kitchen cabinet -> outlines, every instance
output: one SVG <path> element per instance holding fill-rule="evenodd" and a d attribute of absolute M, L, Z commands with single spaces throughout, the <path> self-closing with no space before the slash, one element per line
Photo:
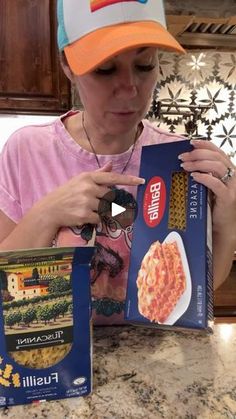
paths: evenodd
<path fill-rule="evenodd" d="M 7 112 L 38 114 L 47 113 L 53 114 L 63 112 L 70 108 L 70 84 L 63 72 L 60 66 L 58 55 L 56 37 L 57 28 L 56 13 L 56 0 L 0 0 L 0 113 Z"/>

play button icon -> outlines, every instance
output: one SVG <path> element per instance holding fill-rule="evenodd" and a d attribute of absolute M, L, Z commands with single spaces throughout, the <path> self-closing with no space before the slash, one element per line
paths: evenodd
<path fill-rule="evenodd" d="M 126 208 L 123 207 L 113 202 L 111 204 L 111 216 L 114 217 L 124 212 L 125 210 L 126 212 Z"/>
<path fill-rule="evenodd" d="M 132 194 L 123 189 L 120 189 L 113 187 L 110 192 L 104 195 L 100 200 L 98 211 L 100 216 L 101 220 L 107 223 L 114 221 L 118 224 L 118 228 L 125 228 L 133 223 L 136 217 L 138 212 L 137 203 Z"/>

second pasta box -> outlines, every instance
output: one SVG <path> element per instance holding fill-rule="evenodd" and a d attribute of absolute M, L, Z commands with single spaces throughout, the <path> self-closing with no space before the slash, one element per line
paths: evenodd
<path fill-rule="evenodd" d="M 91 333 L 90 262 L 94 252 L 94 247 L 65 247 L 63 248 L 49 248 L 14 251 L 0 253 L 0 406 L 16 405 L 42 401 L 88 395 L 91 391 L 92 364 L 91 353 Z"/>
<path fill-rule="evenodd" d="M 137 200 L 139 211 L 134 226 L 125 313 L 125 319 L 133 323 L 141 323 L 158 327 L 172 327 L 210 330 L 213 317 L 212 260 L 211 212 L 207 188 L 197 182 L 181 168 L 178 156 L 193 149 L 188 139 L 165 144 L 144 146 L 142 150 L 140 176 L 146 179 L 145 185 L 139 187 Z"/>

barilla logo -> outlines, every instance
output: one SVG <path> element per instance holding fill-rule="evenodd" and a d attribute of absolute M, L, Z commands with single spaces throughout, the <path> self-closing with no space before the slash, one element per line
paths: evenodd
<path fill-rule="evenodd" d="M 93 12 L 97 10 L 105 7 L 108 6 L 118 3 L 124 3 L 129 2 L 131 1 L 140 3 L 144 4 L 148 2 L 148 0 L 90 0 L 91 7 L 91 11 Z"/>
<path fill-rule="evenodd" d="M 145 190 L 143 202 L 143 215 L 145 222 L 149 227 L 153 227 L 157 226 L 160 222 L 164 214 L 166 205 L 166 187 L 164 181 L 161 177 L 156 176 L 151 179 L 148 184 Z"/>

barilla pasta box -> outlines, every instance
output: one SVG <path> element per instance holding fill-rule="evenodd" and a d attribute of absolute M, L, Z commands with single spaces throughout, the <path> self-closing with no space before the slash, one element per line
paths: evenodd
<path fill-rule="evenodd" d="M 90 323 L 91 319 L 90 276 L 90 262 L 94 252 L 94 247 L 68 248 L 49 248 L 6 252 L 0 253 L 0 277 L 1 291 L 0 314 L 0 406 L 8 406 L 57 399 L 88 395 L 91 391 L 91 378 L 92 372 Z"/>
<path fill-rule="evenodd" d="M 189 140 L 179 140 L 172 143 L 144 146 L 142 150 L 140 176 L 146 179 L 146 183 L 139 187 L 137 199 L 138 207 L 138 215 L 134 224 L 125 313 L 125 317 L 129 322 L 162 327 L 168 327 L 198 329 L 206 329 L 210 330 L 213 318 L 212 255 L 211 213 L 207 188 L 197 182 L 181 168 L 178 156 L 193 149 Z"/>

